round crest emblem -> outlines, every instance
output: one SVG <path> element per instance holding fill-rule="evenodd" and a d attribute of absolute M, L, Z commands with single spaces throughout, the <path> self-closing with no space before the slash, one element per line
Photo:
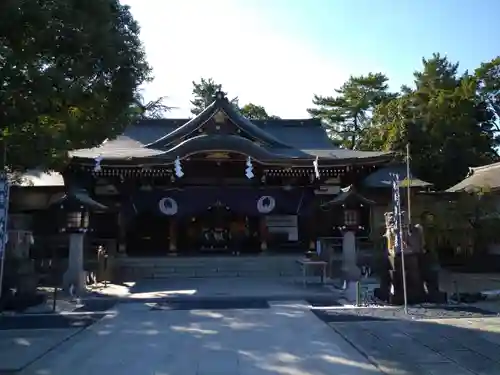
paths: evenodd
<path fill-rule="evenodd" d="M 178 211 L 178 205 L 176 201 L 172 198 L 168 197 L 165 197 L 160 200 L 158 204 L 160 212 L 165 215 L 171 216 L 175 215 Z"/>
<path fill-rule="evenodd" d="M 274 209 L 276 204 L 275 199 L 271 196 L 262 196 L 257 202 L 257 208 L 259 212 L 265 214 L 270 213 Z"/>

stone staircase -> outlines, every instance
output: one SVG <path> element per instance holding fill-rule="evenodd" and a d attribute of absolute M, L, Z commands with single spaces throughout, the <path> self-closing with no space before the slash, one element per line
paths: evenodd
<path fill-rule="evenodd" d="M 134 280 L 144 278 L 204 278 L 245 277 L 249 278 L 256 277 L 300 277 L 301 271 L 296 259 L 300 258 L 300 254 L 294 255 L 227 256 L 197 257 L 174 257 L 140 258 L 123 258 L 115 260 L 116 268 L 115 275 L 122 280 Z"/>

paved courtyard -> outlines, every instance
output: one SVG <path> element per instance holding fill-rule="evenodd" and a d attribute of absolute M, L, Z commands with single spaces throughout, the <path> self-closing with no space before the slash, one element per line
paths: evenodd
<path fill-rule="evenodd" d="M 402 318 L 400 314 L 376 313 L 373 309 L 364 313 L 358 312 L 357 319 L 345 318 L 354 311 L 338 306 L 331 306 L 329 311 L 317 312 L 305 300 L 334 295 L 324 290 L 270 280 L 162 280 L 146 281 L 134 285 L 116 305 L 104 304 L 104 309 L 111 308 L 103 319 L 103 314 L 52 316 L 33 318 L 30 330 L 21 329 L 23 324 L 0 322 L 0 370 L 13 370 L 24 367 L 20 374 L 28 375 L 131 374 L 170 375 L 211 374 L 320 375 L 341 374 L 490 375 L 500 375 L 500 317 L 473 311 L 458 318 L 448 318 L 460 313 L 444 311 L 441 319 L 431 319 L 426 314 L 424 320 Z"/>
<path fill-rule="evenodd" d="M 280 299 L 297 300 L 317 296 L 338 299 L 342 293 L 331 287 L 319 285 L 317 277 L 309 278 L 309 283 L 305 287 L 300 278 L 275 277 L 261 278 L 229 277 L 225 278 L 199 278 L 145 279 L 134 282 L 117 285 L 109 285 L 105 288 L 100 287 L 95 290 L 100 295 L 114 296 L 127 299 L 140 300 L 160 298 L 199 298 L 256 297 L 262 297 L 272 300 Z"/>
<path fill-rule="evenodd" d="M 292 374 L 302 375 L 353 374 L 376 374 L 380 373 L 367 359 L 325 324 L 320 321 L 303 304 L 291 302 L 278 302 L 265 309 L 231 310 L 177 310 L 173 311 L 155 310 L 143 303 L 128 303 L 119 306 L 116 316 L 103 319 L 49 353 L 43 358 L 24 370 L 22 374 L 58 375 L 117 374 L 185 375 Z"/>
<path fill-rule="evenodd" d="M 358 323 L 339 323 L 329 324 L 332 328 L 361 352 L 384 373 L 389 374 L 444 375 L 495 375 L 500 374 L 500 318 L 483 318 L 481 319 L 446 319 L 419 321 L 374 321 Z"/>
<path fill-rule="evenodd" d="M 233 374 L 273 374 L 312 375 L 341 374 L 490 375 L 500 374 L 500 318 L 446 319 L 418 321 L 400 320 L 324 323 L 315 316 L 304 301 L 270 302 L 268 308 L 257 307 L 238 310 L 188 310 L 181 307 L 140 302 L 120 304 L 110 315 L 78 332 L 75 328 L 43 331 L 36 337 L 32 331 L 6 331 L 13 345 L 24 345 L 24 352 L 10 352 L 10 362 L 16 362 L 16 355 L 32 355 L 31 363 L 20 373 L 25 375 L 134 374 L 168 375 L 173 374 Z M 43 356 L 36 348 L 36 340 L 41 340 L 63 341 Z"/>

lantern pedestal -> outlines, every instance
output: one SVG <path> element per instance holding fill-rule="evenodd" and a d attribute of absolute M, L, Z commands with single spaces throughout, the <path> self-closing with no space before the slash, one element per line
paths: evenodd
<path fill-rule="evenodd" d="M 359 280 L 361 276 L 361 272 L 357 264 L 357 257 L 356 248 L 355 233 L 352 231 L 346 231 L 343 233 L 342 254 L 343 259 L 342 262 L 342 271 L 346 285 L 345 295 L 348 300 L 352 301 L 356 299 L 356 287 L 355 282 Z"/>
<path fill-rule="evenodd" d="M 70 233 L 69 247 L 68 267 L 63 277 L 63 289 L 69 292 L 72 285 L 73 287 L 72 293 L 76 295 L 81 295 L 85 290 L 85 285 L 84 256 L 84 233 Z"/>
<path fill-rule="evenodd" d="M 402 305 L 404 301 L 402 262 L 402 253 L 397 254 L 392 254 L 387 257 L 384 266 L 384 270 L 380 276 L 380 287 L 375 290 L 375 296 L 380 299 L 392 305 Z M 406 282 L 408 304 L 413 304 L 427 302 L 425 297 L 423 281 L 420 276 L 419 263 L 419 258 L 418 254 L 411 253 L 404 254 L 405 260 Z"/>

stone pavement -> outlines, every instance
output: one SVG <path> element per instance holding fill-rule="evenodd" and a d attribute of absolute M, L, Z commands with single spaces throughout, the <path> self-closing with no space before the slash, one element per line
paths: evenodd
<path fill-rule="evenodd" d="M 385 374 L 432 375 L 500 375 L 500 318 L 482 318 L 480 319 L 448 319 L 417 321 L 376 321 L 357 323 L 330 323 L 331 327 L 361 352 Z"/>
<path fill-rule="evenodd" d="M 350 374 L 369 375 L 384 374 L 415 375 L 500 375 L 500 318 L 372 321 L 366 322 L 325 324 L 315 317 L 303 301 L 271 302 L 268 309 L 227 310 L 167 310 L 155 309 L 152 303 L 139 302 L 119 304 L 114 315 L 106 317 L 60 345 L 22 371 L 24 375 L 148 374 L 155 375 L 211 375 L 279 374 L 302 375 Z"/>
<path fill-rule="evenodd" d="M 301 281 L 295 278 L 280 277 L 276 278 L 229 278 L 179 278 L 157 279 L 143 279 L 136 282 L 126 283 L 122 285 L 110 284 L 105 288 L 103 287 L 94 289 L 94 295 L 140 300 L 160 298 L 219 298 L 242 298 L 263 297 L 270 300 L 298 300 L 316 297 L 327 297 L 335 299 L 340 297 L 342 291 L 336 291 L 333 287 L 329 288 L 318 284 L 318 278 L 313 279 L 317 283 L 312 283 L 304 287 Z"/>
<path fill-rule="evenodd" d="M 301 279 L 284 277 L 274 278 L 229 278 L 178 278 L 156 279 L 145 279 L 122 284 L 111 284 L 94 286 L 90 288 L 90 295 L 94 295 L 132 299 L 163 298 L 177 298 L 188 297 L 199 298 L 221 296 L 258 297 L 264 295 L 270 298 L 296 300 L 307 298 L 314 296 L 329 295 L 339 299 L 342 292 L 333 288 L 333 284 L 340 284 L 339 280 L 329 280 L 328 288 L 322 288 L 317 283 L 317 277 L 307 278 L 313 283 L 305 289 L 302 285 Z M 451 295 L 458 289 L 460 293 L 476 293 L 491 290 L 500 291 L 500 275 L 494 274 L 464 274 L 441 271 L 440 276 L 440 289 Z M 373 287 L 378 286 L 378 280 L 369 278 L 361 280 L 363 284 L 367 284 Z"/>
<path fill-rule="evenodd" d="M 347 374 L 485 375 L 500 375 L 500 318 L 471 318 L 416 321 L 406 320 L 336 323 L 325 324 L 312 313 L 303 299 L 318 297 L 336 298 L 336 292 L 314 286 L 306 288 L 282 279 L 278 280 L 229 279 L 193 279 L 145 280 L 130 286 L 123 286 L 120 302 L 112 308 L 115 312 L 92 325 L 76 330 L 61 327 L 57 330 L 0 331 L 0 369 L 6 362 L 11 369 L 19 368 L 21 363 L 29 364 L 21 373 L 25 375 L 134 374 L 169 375 L 212 374 L 225 375 L 264 374 L 298 375 Z M 231 310 L 221 307 L 194 307 L 199 310 L 173 309 L 159 309 L 153 306 L 166 300 L 183 303 L 217 299 L 258 298 L 273 301 L 270 308 Z M 500 312 L 499 303 L 488 302 L 488 309 Z M 106 300 L 95 298 L 90 301 L 101 302 Z"/>
<path fill-rule="evenodd" d="M 316 318 L 303 303 L 291 302 L 275 302 L 268 309 L 230 310 L 197 310 L 153 311 L 144 303 L 128 303 L 119 305 L 117 315 L 101 320 L 24 370 L 23 375 L 94 375 L 131 374 L 144 375 L 257 375 L 261 374 L 320 375 L 375 375 L 381 373 L 333 330 Z"/>
<path fill-rule="evenodd" d="M 82 328 L 68 328 L 64 329 L 54 329 L 0 330 L 0 374 L 7 373 L 12 373 L 21 369 L 43 356 L 49 351 L 55 348 L 63 342 L 70 339 L 74 335 L 79 332 Z"/>

